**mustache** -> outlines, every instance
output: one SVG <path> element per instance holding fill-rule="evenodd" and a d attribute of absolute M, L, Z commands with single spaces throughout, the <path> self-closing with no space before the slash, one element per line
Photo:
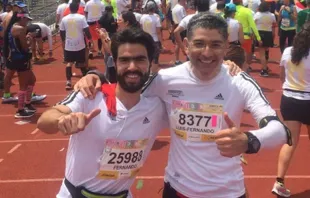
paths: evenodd
<path fill-rule="evenodd" d="M 127 71 L 123 73 L 122 76 L 125 76 L 130 74 L 137 75 L 141 77 L 143 76 L 143 73 L 139 71 Z"/>

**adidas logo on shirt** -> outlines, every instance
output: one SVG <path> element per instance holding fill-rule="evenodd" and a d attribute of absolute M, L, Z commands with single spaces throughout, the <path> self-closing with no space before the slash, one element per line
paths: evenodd
<path fill-rule="evenodd" d="M 149 119 L 146 117 L 145 117 L 143 121 L 143 125 L 144 124 L 150 123 Z"/>
<path fill-rule="evenodd" d="M 220 100 L 224 100 L 224 99 L 221 93 L 219 94 L 214 98 Z"/>

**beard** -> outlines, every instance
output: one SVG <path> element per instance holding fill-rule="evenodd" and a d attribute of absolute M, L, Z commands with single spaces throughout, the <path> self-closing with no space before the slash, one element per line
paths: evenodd
<path fill-rule="evenodd" d="M 134 93 L 141 90 L 146 82 L 148 81 L 150 73 L 150 71 L 147 72 L 143 74 L 142 72 L 138 71 L 127 71 L 122 74 L 118 74 L 116 75 L 117 81 L 121 88 L 127 92 L 132 93 Z M 138 75 L 140 79 L 138 82 L 134 83 L 130 82 L 126 82 L 126 75 L 130 75 L 131 74 Z"/>

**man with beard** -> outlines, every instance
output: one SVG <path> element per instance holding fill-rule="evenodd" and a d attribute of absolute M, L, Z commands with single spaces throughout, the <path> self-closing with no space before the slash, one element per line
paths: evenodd
<path fill-rule="evenodd" d="M 85 99 L 80 92 L 74 92 L 61 102 L 43 114 L 38 121 L 38 128 L 45 133 L 55 133 L 59 131 L 66 135 L 71 135 L 67 153 L 65 178 L 57 198 L 88 197 L 130 198 L 132 196 L 129 190 L 134 181 L 136 175 L 148 156 L 157 135 L 163 128 L 167 127 L 164 105 L 157 96 L 146 98 L 141 95 L 141 91 L 149 76 L 154 49 L 154 41 L 150 35 L 139 29 L 128 29 L 117 33 L 112 40 L 112 54 L 115 62 L 118 84 L 102 85 L 102 91 L 97 94 L 94 100 Z"/>

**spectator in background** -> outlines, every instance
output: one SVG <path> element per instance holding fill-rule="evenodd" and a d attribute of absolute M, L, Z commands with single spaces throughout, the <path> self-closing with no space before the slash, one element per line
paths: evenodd
<path fill-rule="evenodd" d="M 301 27 L 307 22 L 310 21 L 310 0 L 306 0 L 307 7 L 303 10 L 298 13 L 297 20 L 297 33 L 301 31 Z"/>
<path fill-rule="evenodd" d="M 281 54 L 283 54 L 284 50 L 286 46 L 286 40 L 287 42 L 287 46 L 292 46 L 293 40 L 296 33 L 296 26 L 297 12 L 295 7 L 293 3 L 289 0 L 284 0 L 279 12 L 279 18 L 278 18 L 280 25 L 279 27 L 280 31 L 279 39 L 280 45 Z"/>

